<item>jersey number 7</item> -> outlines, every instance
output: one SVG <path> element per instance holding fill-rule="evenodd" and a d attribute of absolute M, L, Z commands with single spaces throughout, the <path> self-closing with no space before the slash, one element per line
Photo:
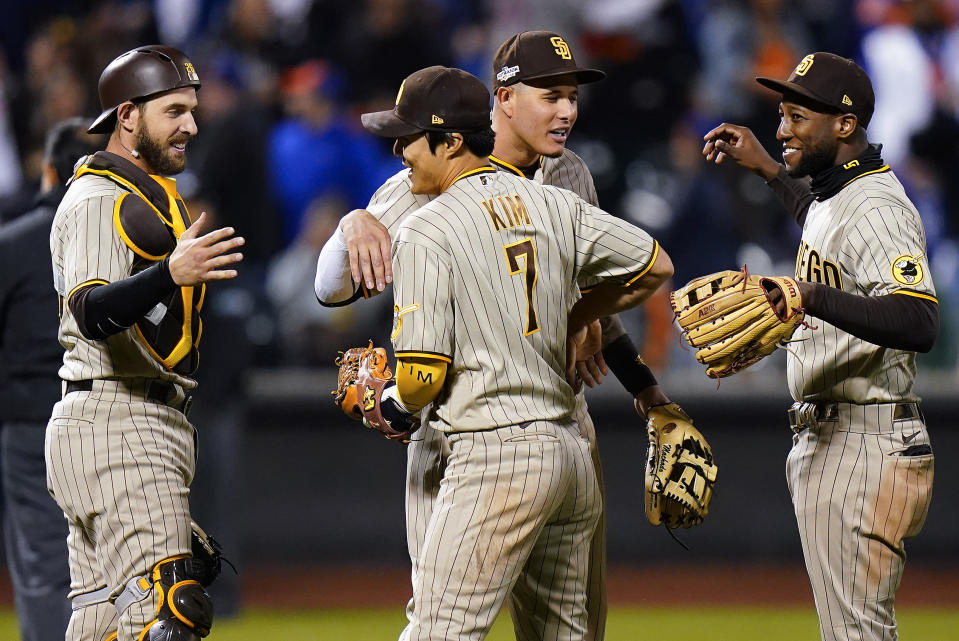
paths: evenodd
<path fill-rule="evenodd" d="M 537 276 L 535 247 L 531 238 L 527 238 L 521 241 L 503 246 L 511 276 L 523 272 L 525 277 L 525 287 L 527 302 L 527 319 L 525 335 L 530 335 L 540 330 L 533 302 L 533 297 Z M 523 258 L 523 267 L 519 263 L 519 258 Z"/>

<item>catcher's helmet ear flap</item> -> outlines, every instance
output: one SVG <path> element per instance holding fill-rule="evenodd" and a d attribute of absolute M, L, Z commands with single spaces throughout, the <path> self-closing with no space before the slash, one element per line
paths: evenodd
<path fill-rule="evenodd" d="M 89 133 L 111 133 L 114 128 L 117 108 L 124 102 L 154 96 L 168 91 L 185 87 L 200 88 L 200 82 L 194 66 L 187 56 L 175 48 L 159 45 L 150 45 L 136 48 L 118 56 L 103 70 L 98 83 L 99 98 L 103 112 L 88 128 Z"/>

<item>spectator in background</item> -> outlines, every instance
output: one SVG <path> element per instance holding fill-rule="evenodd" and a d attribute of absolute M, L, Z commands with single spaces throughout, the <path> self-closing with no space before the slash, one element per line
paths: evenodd
<path fill-rule="evenodd" d="M 437 0 L 366 0 L 360 4 L 359 11 L 347 25 L 334 59 L 350 80 L 349 94 L 351 101 L 360 105 L 362 111 L 375 107 L 391 108 L 395 98 L 394 88 L 413 71 L 431 65 L 452 63 L 449 37 L 435 35 L 447 33 L 443 12 L 435 5 Z"/>
<path fill-rule="evenodd" d="M 0 410 L 0 464 L 7 563 L 10 570 L 22 641 L 63 641 L 72 609 L 67 596 L 70 586 L 66 541 L 67 529 L 62 511 L 48 493 L 44 455 L 45 428 L 52 406 L 61 398 L 61 384 L 58 374 L 63 352 L 57 340 L 58 312 L 49 252 L 50 230 L 56 209 L 66 189 L 63 183 L 72 176 L 75 161 L 106 146 L 104 137 L 85 134 L 89 119 L 73 119 L 56 124 L 47 135 L 43 163 L 41 188 L 33 209 L 11 223 L 0 226 Z"/>
<path fill-rule="evenodd" d="M 234 226 L 247 239 L 244 248 L 244 272 L 258 275 L 260 283 L 267 263 L 272 255 L 280 249 L 280 223 L 267 186 L 269 174 L 267 152 L 267 141 L 271 128 L 270 108 L 253 98 L 247 86 L 240 58 L 226 51 L 215 55 L 203 65 L 203 106 L 196 116 L 204 134 L 191 143 L 191 162 L 188 171 L 197 178 L 197 192 L 211 201 L 213 211 L 218 213 L 214 224 L 218 226 Z M 287 162 L 281 162 L 280 169 L 287 170 Z"/>
<path fill-rule="evenodd" d="M 15 193 L 20 186 L 21 176 L 20 163 L 11 120 L 9 93 L 8 86 L 12 80 L 1 52 L 0 55 L 0 199 Z M 0 222 L 4 221 L 0 217 Z"/>
<path fill-rule="evenodd" d="M 384 297 L 375 297 L 360 310 L 356 305 L 338 306 L 320 306 L 312 296 L 304 296 L 303 292 L 312 289 L 316 272 L 317 258 L 323 246 L 335 231 L 343 211 L 349 209 L 337 198 L 320 196 L 310 204 L 304 218 L 302 231 L 288 249 L 279 254 L 271 265 L 267 277 L 267 291 L 276 313 L 279 336 L 286 363 L 300 365 L 329 365 L 342 345 L 361 344 L 372 338 L 378 345 L 388 340 L 388 333 L 381 330 L 388 326 L 392 301 Z"/>
<path fill-rule="evenodd" d="M 286 117 L 275 126 L 269 136 L 268 151 L 270 182 L 282 213 L 284 247 L 300 234 L 302 221 L 311 202 L 320 197 L 340 198 L 348 210 L 364 206 L 370 194 L 398 168 L 396 160 L 367 136 L 358 132 L 343 115 L 339 101 L 345 87 L 343 75 L 328 62 L 313 59 L 287 71 L 282 76 L 281 89 Z"/>

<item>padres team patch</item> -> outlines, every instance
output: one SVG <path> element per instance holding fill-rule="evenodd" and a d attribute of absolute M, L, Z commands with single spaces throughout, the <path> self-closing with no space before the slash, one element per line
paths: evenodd
<path fill-rule="evenodd" d="M 393 319 L 393 328 L 390 337 L 391 341 L 395 339 L 401 330 L 402 324 L 402 316 L 405 314 L 419 309 L 419 304 L 413 303 L 402 308 L 397 305 L 394 305 Z"/>
<path fill-rule="evenodd" d="M 908 254 L 902 254 L 895 259 L 891 266 L 891 272 L 894 279 L 897 283 L 907 286 L 916 286 L 924 280 L 924 271 L 920 261 L 924 258 L 924 255 L 915 256 Z"/>

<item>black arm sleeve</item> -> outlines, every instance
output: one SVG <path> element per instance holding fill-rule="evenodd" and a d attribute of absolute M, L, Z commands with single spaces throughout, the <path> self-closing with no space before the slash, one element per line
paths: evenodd
<path fill-rule="evenodd" d="M 935 302 L 914 296 L 895 294 L 872 297 L 855 295 L 821 284 L 803 283 L 803 288 L 810 296 L 804 295 L 804 304 L 808 313 L 822 319 L 862 340 L 884 347 L 925 353 L 931 350 L 939 331 L 939 309 Z"/>
<path fill-rule="evenodd" d="M 69 305 L 82 335 L 89 340 L 103 340 L 128 328 L 171 293 L 176 286 L 169 271 L 168 258 L 130 277 L 105 285 L 91 285 L 76 292 L 69 298 Z"/>
<path fill-rule="evenodd" d="M 810 204 L 814 199 L 807 182 L 788 176 L 784 166 L 780 165 L 779 171 L 776 177 L 766 183 L 783 204 L 801 227 Z"/>
<path fill-rule="evenodd" d="M 627 390 L 634 397 L 643 390 L 658 383 L 650 369 L 642 360 L 639 353 L 629 335 L 623 334 L 602 349 L 603 356 L 608 366 Z"/>

